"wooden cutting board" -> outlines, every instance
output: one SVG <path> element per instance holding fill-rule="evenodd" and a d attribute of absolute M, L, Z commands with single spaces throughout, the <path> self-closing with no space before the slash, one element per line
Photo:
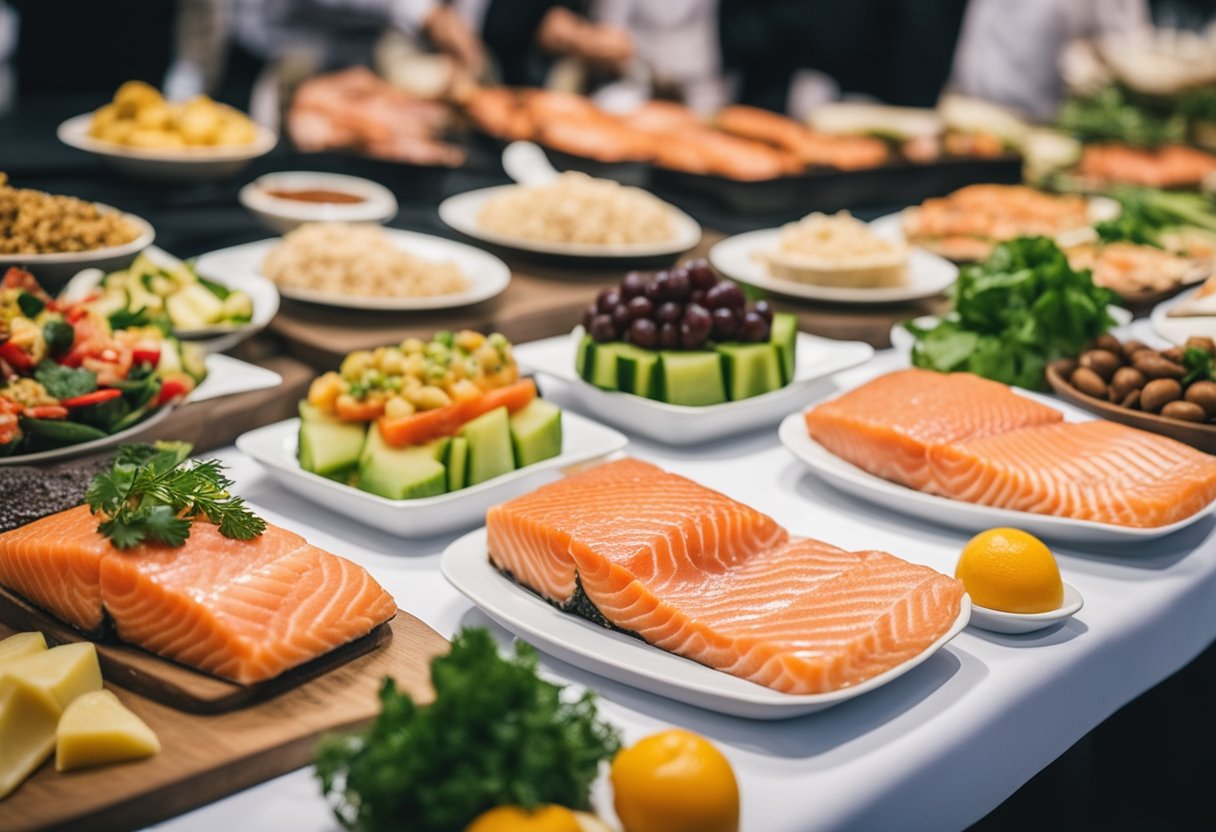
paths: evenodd
<path fill-rule="evenodd" d="M 108 687 L 158 734 L 163 748 L 158 755 L 145 760 L 60 774 L 51 760 L 0 804 L 0 830 L 13 831 L 86 829 L 92 832 L 139 828 L 176 815 L 309 764 L 318 738 L 325 733 L 354 730 L 370 722 L 379 712 L 377 693 L 384 676 L 390 675 L 419 702 L 430 701 L 429 661 L 447 650 L 447 640 L 414 617 L 400 610 L 390 624 L 393 636 L 386 644 L 321 676 L 266 701 L 226 713 L 208 716 L 183 713 L 107 682 Z M 14 633 L 12 628 L 0 623 L 0 639 Z"/>
<path fill-rule="evenodd" d="M 94 640 L 104 678 L 142 696 L 177 709 L 199 714 L 222 713 L 266 699 L 298 686 L 382 645 L 392 637 L 391 621 L 360 638 L 262 684 L 240 685 L 168 660 L 115 640 Z M 0 623 L 18 631 L 40 631 L 51 646 L 89 639 L 70 626 L 38 608 L 20 596 L 0 586 Z"/>

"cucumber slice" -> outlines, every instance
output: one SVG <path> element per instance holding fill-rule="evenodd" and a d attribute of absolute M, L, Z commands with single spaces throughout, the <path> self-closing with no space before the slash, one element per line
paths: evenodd
<path fill-rule="evenodd" d="M 744 399 L 770 392 L 782 387 L 783 374 L 781 353 L 777 345 L 770 343 L 748 343 L 744 344 L 720 344 L 717 348 L 722 357 L 727 390 L 731 401 Z"/>
<path fill-rule="evenodd" d="M 448 451 L 448 456 L 446 464 L 447 472 L 447 489 L 450 492 L 466 487 L 468 478 L 468 461 L 469 445 L 468 440 L 463 437 L 458 436 L 452 438 Z"/>
<path fill-rule="evenodd" d="M 653 399 L 659 398 L 659 353 L 629 344 L 622 344 L 617 350 L 617 381 L 621 391 Z"/>
<path fill-rule="evenodd" d="M 586 369 L 591 366 L 593 361 L 593 355 L 596 345 L 594 339 L 589 335 L 585 335 L 579 345 L 576 352 L 576 371 L 580 377 L 589 380 L 589 376 Z"/>
<path fill-rule="evenodd" d="M 302 401 L 300 407 L 301 420 L 298 443 L 298 461 L 304 470 L 326 477 L 337 478 L 342 477 L 358 466 L 369 430 L 364 424 L 339 420 Z M 378 434 L 374 424 L 370 430 Z"/>
<path fill-rule="evenodd" d="M 104 431 L 92 426 L 65 420 L 48 420 L 29 418 L 21 418 L 21 429 L 31 436 L 40 438 L 56 445 L 72 445 L 104 438 L 109 435 Z"/>
<path fill-rule="evenodd" d="M 469 442 L 467 485 L 472 486 L 512 471 L 515 466 L 507 407 L 501 407 L 488 412 L 465 424 L 459 434 Z"/>
<path fill-rule="evenodd" d="M 770 343 L 774 344 L 780 352 L 782 375 L 782 384 L 787 385 L 793 381 L 796 367 L 796 348 L 798 325 L 796 316 L 785 313 L 778 313 L 774 315 L 770 330 Z"/>
<path fill-rule="evenodd" d="M 520 468 L 560 455 L 562 448 L 561 412 L 558 407 L 537 397 L 516 413 L 510 416 L 509 423 L 516 467 Z"/>
<path fill-rule="evenodd" d="M 358 488 L 391 499 L 414 499 L 438 495 L 445 492 L 447 483 L 446 470 L 441 461 L 445 456 L 450 439 L 443 438 L 421 445 L 398 448 L 391 447 L 384 442 L 378 429 L 368 431 L 358 465 Z"/>
<path fill-rule="evenodd" d="M 660 355 L 659 371 L 661 400 L 669 403 L 690 406 L 704 406 L 727 402 L 721 356 L 715 351 L 662 351 Z"/>
<path fill-rule="evenodd" d="M 617 363 L 618 350 L 628 345 L 619 342 L 590 343 L 585 357 L 583 377 L 592 384 L 603 389 L 612 390 L 618 390 Z"/>

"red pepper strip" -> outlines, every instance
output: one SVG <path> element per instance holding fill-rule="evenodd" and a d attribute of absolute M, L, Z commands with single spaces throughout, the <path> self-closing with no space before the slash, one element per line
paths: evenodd
<path fill-rule="evenodd" d="M 132 355 L 133 365 L 137 366 L 145 362 L 155 368 L 159 362 L 161 351 L 159 346 L 137 346 L 133 351 Z"/>
<path fill-rule="evenodd" d="M 0 344 L 0 358 L 5 361 L 17 371 L 27 371 L 32 369 L 34 364 L 30 356 L 16 344 L 11 341 Z"/>
<path fill-rule="evenodd" d="M 114 388 L 102 388 L 86 394 L 66 399 L 60 401 L 61 406 L 67 408 L 72 408 L 88 406 L 111 400 L 120 396 L 121 390 Z"/>
<path fill-rule="evenodd" d="M 167 378 L 162 383 L 161 389 L 156 402 L 158 407 L 172 400 L 183 396 L 191 392 L 192 387 L 183 380 L 179 378 Z"/>
<path fill-rule="evenodd" d="M 61 405 L 44 405 L 24 408 L 24 414 L 30 418 L 51 420 L 56 419 L 65 419 L 68 415 L 68 411 L 66 407 Z"/>

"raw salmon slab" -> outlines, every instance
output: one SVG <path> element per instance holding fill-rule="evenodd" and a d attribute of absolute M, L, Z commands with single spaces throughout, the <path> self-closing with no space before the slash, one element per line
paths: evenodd
<path fill-rule="evenodd" d="M 949 630 L 959 614 L 963 590 L 957 580 L 882 552 L 848 552 L 815 540 L 793 538 L 771 518 L 710 489 L 635 459 L 624 459 L 583 472 L 491 509 L 487 516 L 488 557 L 497 568 L 560 607 L 637 636 L 654 646 L 790 694 L 822 693 L 857 684 L 918 655 Z"/>
<path fill-rule="evenodd" d="M 242 684 L 265 681 L 362 636 L 396 614 L 395 601 L 362 567 L 311 545 L 293 533 L 269 524 L 262 535 L 248 542 L 222 537 L 215 525 L 196 519 L 184 547 L 144 545 L 120 551 L 97 532 L 97 519 L 83 505 L 0 534 L 0 583 L 93 637 L 101 634 L 107 621 L 123 641 Z"/>

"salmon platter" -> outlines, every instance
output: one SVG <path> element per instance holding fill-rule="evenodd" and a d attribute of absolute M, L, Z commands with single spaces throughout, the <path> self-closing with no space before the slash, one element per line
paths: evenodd
<path fill-rule="evenodd" d="M 958 580 L 879 551 L 849 552 L 822 541 L 793 536 L 769 516 L 690 480 L 629 457 L 586 470 L 490 509 L 485 529 L 455 542 L 443 558 L 444 576 L 492 616 L 569 661 L 700 706 L 751 717 L 775 718 L 813 711 L 879 686 L 927 658 L 966 625 L 971 606 Z"/>
<path fill-rule="evenodd" d="M 1001 384 L 964 373 L 941 374 L 917 368 L 888 373 L 786 420 L 781 429 L 782 442 L 813 469 L 843 489 L 951 525 L 976 531 L 1004 521 L 1063 539 L 1092 543 L 1161 536 L 1209 514 L 1216 499 L 1216 459 L 1167 437 L 1100 420 L 1069 421 L 1062 410 L 1021 394 Z"/>

